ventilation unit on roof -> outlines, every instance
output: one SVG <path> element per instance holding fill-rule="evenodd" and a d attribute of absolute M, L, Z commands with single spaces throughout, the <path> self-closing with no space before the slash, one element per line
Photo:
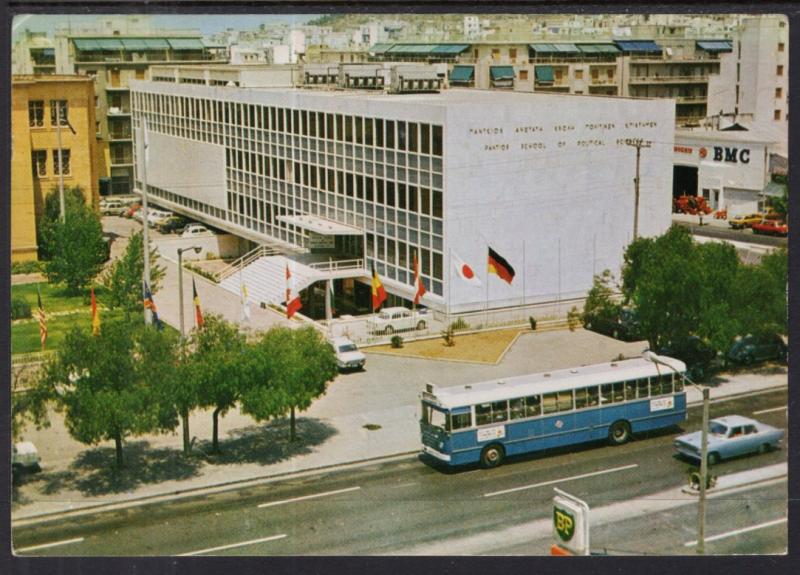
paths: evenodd
<path fill-rule="evenodd" d="M 303 68 L 303 86 L 312 87 L 332 87 L 337 85 L 339 74 L 339 67 L 335 65 L 322 64 L 324 65 L 308 65 Z"/>
<path fill-rule="evenodd" d="M 391 71 L 391 80 L 389 92 L 394 93 L 435 93 L 441 90 L 443 83 L 443 78 L 440 77 L 435 68 L 428 66 L 395 66 Z"/>
<path fill-rule="evenodd" d="M 344 89 L 369 90 L 383 90 L 387 82 L 387 71 L 382 65 L 368 64 L 354 64 L 352 65 L 342 65 L 339 70 L 337 86 Z"/>

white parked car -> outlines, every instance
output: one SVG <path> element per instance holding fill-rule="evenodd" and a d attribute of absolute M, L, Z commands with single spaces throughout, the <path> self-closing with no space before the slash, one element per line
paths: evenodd
<path fill-rule="evenodd" d="M 345 337 L 337 337 L 330 340 L 335 352 L 339 370 L 342 371 L 353 369 L 363 369 L 366 361 L 365 356 L 352 341 Z"/>
<path fill-rule="evenodd" d="M 118 215 L 125 206 L 123 202 L 119 200 L 101 200 L 99 206 L 100 211 L 101 215 Z"/>
<path fill-rule="evenodd" d="M 421 330 L 426 328 L 428 320 L 427 310 L 423 308 L 413 312 L 405 307 L 389 307 L 382 310 L 367 322 L 368 330 L 372 333 L 378 333 L 391 334 L 397 331 L 413 330 L 414 329 Z"/>
<path fill-rule="evenodd" d="M 174 215 L 173 213 L 165 210 L 157 209 L 148 209 L 148 224 L 150 227 L 154 227 L 160 223 L 166 221 L 170 217 Z"/>
<path fill-rule="evenodd" d="M 18 442 L 13 445 L 12 458 L 12 472 L 16 475 L 24 471 L 29 471 L 34 472 L 40 470 L 40 458 L 36 446 L 31 442 Z"/>
<path fill-rule="evenodd" d="M 212 235 L 212 232 L 202 224 L 193 223 L 187 225 L 183 230 L 181 234 L 181 238 L 187 238 L 201 236 Z"/>

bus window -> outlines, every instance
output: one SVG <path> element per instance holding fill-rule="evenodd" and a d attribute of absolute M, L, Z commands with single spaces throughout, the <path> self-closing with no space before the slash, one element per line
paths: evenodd
<path fill-rule="evenodd" d="M 613 403 L 612 394 L 612 384 L 602 384 L 600 392 L 601 400 L 601 404 Z"/>
<path fill-rule="evenodd" d="M 430 404 L 422 403 L 422 417 L 424 422 L 442 429 L 445 429 L 446 423 L 445 413 L 434 408 Z"/>
<path fill-rule="evenodd" d="M 638 397 L 641 398 L 649 397 L 648 378 L 642 378 L 638 380 L 637 379 Z"/>
<path fill-rule="evenodd" d="M 631 400 L 636 399 L 636 380 L 625 381 L 625 400 Z"/>
<path fill-rule="evenodd" d="M 492 421 L 497 422 L 506 421 L 508 418 L 508 402 L 504 400 L 502 401 L 494 402 L 491 404 L 492 414 Z"/>
<path fill-rule="evenodd" d="M 674 389 L 675 393 L 682 392 L 684 388 L 684 385 L 683 376 L 678 376 L 674 377 Z"/>
<path fill-rule="evenodd" d="M 562 391 L 558 393 L 558 411 L 567 411 L 572 410 L 573 406 L 573 399 L 572 390 L 568 390 L 566 391 Z"/>
<path fill-rule="evenodd" d="M 545 414 L 557 412 L 558 408 L 557 393 L 548 393 L 543 395 L 543 411 Z"/>
<path fill-rule="evenodd" d="M 624 393 L 624 382 L 618 382 L 613 384 L 613 402 L 623 402 L 625 398 Z"/>
<path fill-rule="evenodd" d="M 587 406 L 587 388 L 575 389 L 575 409 L 581 409 Z"/>
<path fill-rule="evenodd" d="M 537 395 L 533 396 L 529 396 L 525 398 L 526 410 L 526 416 L 530 417 L 537 416 L 541 414 L 541 403 L 540 396 Z"/>
<path fill-rule="evenodd" d="M 509 403 L 510 405 L 510 420 L 519 419 L 526 417 L 525 410 L 525 398 L 517 398 L 515 399 L 511 399 Z"/>
<path fill-rule="evenodd" d="M 450 421 L 450 425 L 448 426 L 448 430 L 457 430 L 466 428 L 471 427 L 471 413 L 463 413 L 461 414 L 453 414 L 449 416 Z"/>
<path fill-rule="evenodd" d="M 673 392 L 672 379 L 673 373 L 669 373 L 661 376 L 661 394 L 672 394 Z"/>
<path fill-rule="evenodd" d="M 484 425 L 488 424 L 492 422 L 491 409 L 491 404 L 487 403 L 485 404 L 480 404 L 475 406 L 476 426 Z"/>
<path fill-rule="evenodd" d="M 588 406 L 591 407 L 597 406 L 599 403 L 599 390 L 597 386 L 587 388 L 587 392 Z"/>

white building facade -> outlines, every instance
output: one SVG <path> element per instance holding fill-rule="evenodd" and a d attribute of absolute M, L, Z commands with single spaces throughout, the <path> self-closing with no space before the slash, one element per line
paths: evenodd
<path fill-rule="evenodd" d="M 487 92 L 471 90 L 396 95 L 380 92 L 256 89 L 160 82 L 136 82 L 132 90 L 135 137 L 141 144 L 145 118 L 148 125 L 147 185 L 153 200 L 254 242 L 313 250 L 325 228 L 336 229 L 335 248 L 339 257 L 364 258 L 359 280 L 367 282 L 374 266 L 390 294 L 413 298 L 413 260 L 416 254 L 428 293 L 422 303 L 440 311 L 463 312 L 580 297 L 591 287 L 593 275 L 607 268 L 618 271 L 633 233 L 635 149 L 625 142 L 638 137 L 651 143 L 642 160 L 638 231 L 641 236 L 660 234 L 670 226 L 675 107 L 672 101 Z M 486 272 L 489 246 L 508 261 L 516 273 L 511 285 Z M 472 266 L 482 286 L 466 284 L 452 269 L 457 257 Z M 136 162 L 139 187 L 144 158 L 139 145 Z"/>

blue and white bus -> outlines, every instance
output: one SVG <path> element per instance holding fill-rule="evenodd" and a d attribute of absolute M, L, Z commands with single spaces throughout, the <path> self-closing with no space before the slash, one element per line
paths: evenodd
<path fill-rule="evenodd" d="M 680 360 L 659 356 L 659 363 L 640 358 L 443 388 L 428 384 L 421 398 L 421 425 L 422 451 L 451 466 L 479 462 L 485 467 L 496 467 L 505 457 L 585 442 L 606 439 L 617 446 L 629 440 L 632 434 L 672 426 L 686 419 L 686 399 L 683 376 L 687 367 Z"/>

